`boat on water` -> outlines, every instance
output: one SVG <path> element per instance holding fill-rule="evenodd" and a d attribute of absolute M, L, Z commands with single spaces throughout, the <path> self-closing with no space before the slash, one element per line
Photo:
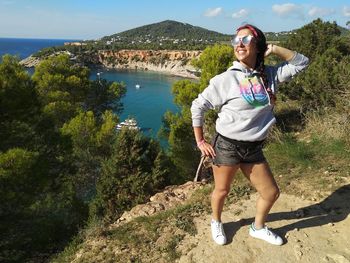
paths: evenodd
<path fill-rule="evenodd" d="M 139 128 L 137 122 L 134 118 L 127 118 L 129 119 L 125 119 L 125 121 L 121 122 L 118 124 L 117 123 L 116 129 L 118 130 L 122 130 L 120 129 L 126 128 L 132 130 L 140 130 L 140 126 Z"/>
<path fill-rule="evenodd" d="M 142 87 L 141 86 L 140 84 L 136 84 L 135 87 L 136 88 L 138 89 Z"/>

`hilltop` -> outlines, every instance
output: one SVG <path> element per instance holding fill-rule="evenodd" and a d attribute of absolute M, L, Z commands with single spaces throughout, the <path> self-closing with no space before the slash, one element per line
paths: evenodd
<path fill-rule="evenodd" d="M 183 49 L 184 47 L 192 49 L 189 45 L 193 45 L 199 48 L 215 43 L 229 40 L 231 36 L 202 28 L 185 23 L 169 20 L 160 22 L 139 27 L 119 33 L 103 37 L 101 41 L 113 46 L 124 45 L 128 43 L 132 46 L 148 45 L 153 46 L 151 45 L 157 46 L 162 49 L 166 47 L 174 46 L 178 49 Z"/>

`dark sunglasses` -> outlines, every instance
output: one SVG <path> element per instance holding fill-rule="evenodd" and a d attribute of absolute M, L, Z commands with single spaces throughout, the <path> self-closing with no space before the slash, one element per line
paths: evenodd
<path fill-rule="evenodd" d="M 235 36 L 231 41 L 232 45 L 235 46 L 239 45 L 241 43 L 246 46 L 247 45 L 249 45 L 254 37 L 251 35 L 247 35 L 242 37 Z"/>

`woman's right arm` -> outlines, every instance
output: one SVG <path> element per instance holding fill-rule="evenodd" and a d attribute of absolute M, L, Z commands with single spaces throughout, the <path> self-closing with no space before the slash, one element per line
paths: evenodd
<path fill-rule="evenodd" d="M 193 127 L 194 131 L 195 138 L 197 143 L 197 146 L 200 150 L 203 156 L 204 155 L 212 157 L 215 157 L 215 152 L 211 144 L 207 143 L 204 138 L 203 132 L 203 128 L 201 127 Z"/>
<path fill-rule="evenodd" d="M 197 145 L 203 155 L 214 157 L 215 156 L 215 152 L 211 144 L 205 141 L 203 132 L 204 118 L 204 114 L 207 110 L 212 109 L 219 107 L 224 103 L 225 99 L 225 94 L 218 86 L 220 85 L 215 85 L 217 79 L 215 80 L 212 79 L 208 87 L 201 93 L 198 96 L 192 103 L 191 109 L 192 119 L 192 124 Z"/>

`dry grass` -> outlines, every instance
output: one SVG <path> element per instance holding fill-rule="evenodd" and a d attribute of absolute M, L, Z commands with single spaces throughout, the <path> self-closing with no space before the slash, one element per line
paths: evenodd
<path fill-rule="evenodd" d="M 320 113 L 311 112 L 306 115 L 306 121 L 305 134 L 317 134 L 317 136 L 325 139 L 342 140 L 345 142 L 350 143 L 350 138 L 349 134 L 350 130 L 350 125 L 349 112 L 338 113 L 328 108 L 323 115 L 319 114 Z"/>

